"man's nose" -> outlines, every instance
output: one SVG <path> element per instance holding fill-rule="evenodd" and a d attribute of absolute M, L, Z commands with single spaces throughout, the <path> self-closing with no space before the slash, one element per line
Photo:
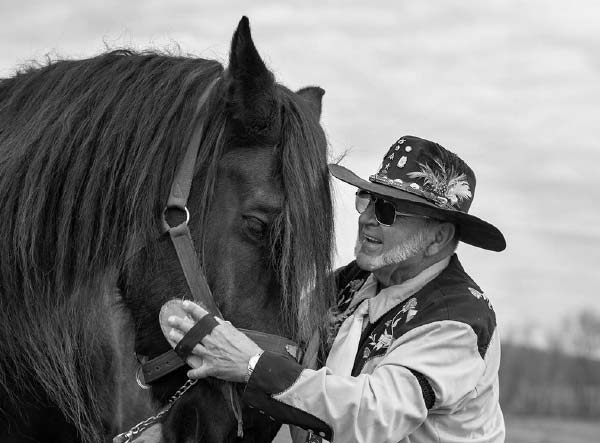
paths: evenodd
<path fill-rule="evenodd" d="M 378 223 L 375 217 L 374 203 L 372 200 L 368 205 L 366 209 L 360 214 L 359 219 L 359 224 L 362 225 L 378 225 Z"/>

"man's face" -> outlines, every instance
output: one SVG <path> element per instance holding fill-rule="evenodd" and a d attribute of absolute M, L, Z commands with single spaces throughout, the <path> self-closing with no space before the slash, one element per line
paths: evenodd
<path fill-rule="evenodd" d="M 413 217 L 397 215 L 394 224 L 388 227 L 378 223 L 375 217 L 373 201 L 360 216 L 358 222 L 358 235 L 355 247 L 355 256 L 359 267 L 372 272 L 387 266 L 400 265 L 410 266 L 413 262 L 417 263 L 422 260 L 423 254 L 431 239 L 431 234 L 426 225 L 425 219 L 421 217 Z"/>

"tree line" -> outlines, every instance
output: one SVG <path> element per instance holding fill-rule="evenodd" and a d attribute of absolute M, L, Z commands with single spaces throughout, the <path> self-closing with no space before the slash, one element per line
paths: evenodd
<path fill-rule="evenodd" d="M 500 371 L 500 401 L 504 412 L 516 414 L 568 416 L 582 418 L 600 418 L 600 315 L 591 310 L 585 310 L 566 318 L 556 330 L 548 332 L 548 348 L 538 349 L 524 343 L 523 337 L 519 337 L 517 344 L 514 333 L 502 346 L 502 355 Z"/>

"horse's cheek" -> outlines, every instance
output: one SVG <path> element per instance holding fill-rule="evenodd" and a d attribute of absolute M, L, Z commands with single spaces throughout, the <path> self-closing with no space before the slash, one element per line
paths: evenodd
<path fill-rule="evenodd" d="M 260 309 L 261 301 L 266 297 L 270 284 L 272 274 L 264 260 L 264 254 L 261 249 L 247 242 L 237 233 L 220 237 L 218 244 L 219 253 L 213 256 L 214 262 L 218 265 L 214 268 L 215 294 L 218 303 L 223 306 L 224 315 L 230 314 L 230 316 L 240 310 L 253 311 Z"/>

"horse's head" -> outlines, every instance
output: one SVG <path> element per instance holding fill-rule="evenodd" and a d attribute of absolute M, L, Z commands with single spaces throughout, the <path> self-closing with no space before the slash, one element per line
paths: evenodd
<path fill-rule="evenodd" d="M 233 36 L 228 70 L 206 76 L 211 79 L 222 76 L 211 92 L 200 122 L 205 126 L 188 204 L 192 237 L 215 301 L 224 317 L 236 326 L 285 336 L 301 343 L 320 327 L 331 293 L 328 289 L 332 236 L 332 211 L 326 160 L 326 140 L 319 123 L 322 89 L 306 88 L 295 93 L 277 83 L 259 55 L 251 38 L 248 20 L 243 18 Z M 158 313 L 162 305 L 171 298 L 189 297 L 189 291 L 174 248 L 164 237 L 144 248 L 126 267 L 122 280 L 124 299 L 136 322 L 136 353 L 151 358 L 169 349 L 158 324 Z M 236 399 L 223 384 L 214 380 L 204 380 L 195 385 L 173 406 L 164 423 L 164 436 L 171 442 L 218 442 L 235 441 L 238 423 L 234 413 Z M 249 410 L 244 411 L 244 441 L 271 441 L 278 428 L 272 421 Z M 153 397 L 163 404 L 186 380 L 185 367 L 152 383 Z"/>

